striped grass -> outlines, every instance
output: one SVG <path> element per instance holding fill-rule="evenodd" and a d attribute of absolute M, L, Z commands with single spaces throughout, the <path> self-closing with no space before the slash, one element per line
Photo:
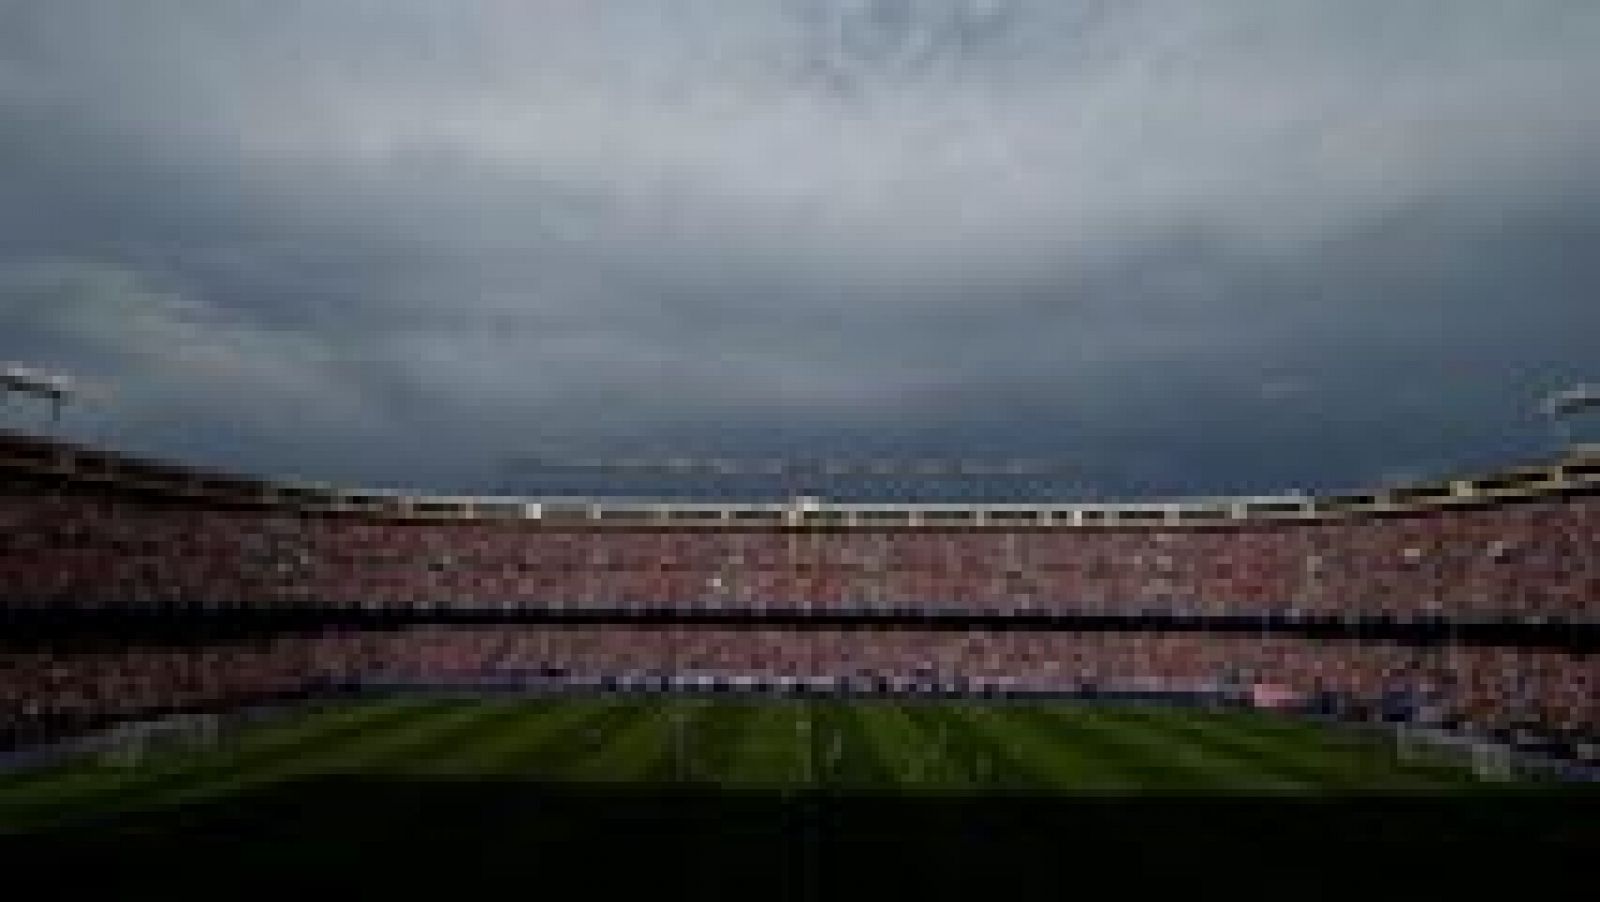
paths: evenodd
<path fill-rule="evenodd" d="M 566 699 L 395 699 L 313 707 L 241 729 L 213 751 L 156 751 L 140 766 L 117 769 L 88 759 L 28 773 L 0 775 L 0 831 L 18 832 L 148 810 L 223 801 L 306 778 L 499 779 L 575 785 L 664 786 L 899 795 L 1012 793 L 1326 795 L 1366 791 L 1452 793 L 1477 785 L 1466 770 L 1425 756 L 1402 762 L 1385 743 L 1338 728 L 1250 712 L 1067 703 L 995 704 L 898 700 L 806 701 L 614 697 Z"/>

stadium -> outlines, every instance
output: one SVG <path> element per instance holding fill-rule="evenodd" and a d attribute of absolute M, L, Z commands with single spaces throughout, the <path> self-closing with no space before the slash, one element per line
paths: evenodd
<path fill-rule="evenodd" d="M 1600 82 L 1600 18 L 1592 4 L 1349 0 L 1208 5 L 1175 0 L 688 0 L 107 3 L 0 2 L 0 361 L 0 457 L 0 867 L 15 886 L 119 881 L 115 896 L 264 893 L 273 877 L 370 896 L 417 892 L 431 871 L 464 891 L 803 898 L 862 894 L 869 874 L 896 896 L 1000 894 L 1007 877 L 1038 878 L 1049 893 L 1126 892 L 1167 876 L 1182 893 L 1246 891 L 1256 874 L 1275 896 L 1330 891 L 1330 879 L 1415 880 L 1428 898 L 1501 869 L 1528 888 L 1558 881 L 1551 859 L 1600 846 L 1600 493 L 1597 130 L 1580 86 Z"/>
<path fill-rule="evenodd" d="M 711 799 L 952 800 L 1130 798 L 1496 797 L 1593 779 L 1600 762 L 1600 700 L 1594 600 L 1600 592 L 1600 459 L 1580 451 L 1553 464 L 1359 495 L 1100 505 L 659 504 L 411 497 L 223 476 L 10 433 L 0 445 L 4 482 L 4 737 L 19 766 L 0 783 L 7 831 L 142 830 L 187 835 L 222 811 L 266 811 L 301 792 L 389 819 L 437 786 L 518 781 L 558 799 L 586 791 L 635 808 L 678 812 Z M 1590 838 L 1553 816 L 1536 833 L 1554 841 Z M 749 817 L 790 849 L 786 820 Z M 741 828 L 712 834 L 766 850 Z M 419 816 L 397 820 L 426 835 Z"/>

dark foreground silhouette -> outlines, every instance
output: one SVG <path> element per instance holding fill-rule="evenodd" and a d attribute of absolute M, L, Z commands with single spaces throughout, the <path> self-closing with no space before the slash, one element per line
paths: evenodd
<path fill-rule="evenodd" d="M 303 780 L 215 803 L 86 823 L 44 834 L 0 839 L 14 876 L 38 867 L 58 882 L 85 879 L 152 888 L 212 885 L 226 897 L 243 881 L 328 879 L 392 892 L 424 873 L 474 887 L 510 879 L 517 890 L 592 899 L 623 887 L 649 898 L 823 898 L 861 886 L 864 879 L 904 891 L 945 890 L 1025 877 L 1069 888 L 1111 873 L 1122 887 L 1205 879 L 1218 892 L 1257 874 L 1292 873 L 1311 878 L 1293 897 L 1354 875 L 1436 888 L 1471 886 L 1485 867 L 1500 870 L 1537 859 L 1521 880 L 1528 886 L 1555 879 L 1552 862 L 1600 852 L 1600 799 L 1591 786 L 1442 797 L 1256 798 L 1206 796 L 1033 798 L 1011 795 L 901 797 L 713 791 L 668 787 L 602 787 L 485 780 L 431 781 L 339 777 Z"/>

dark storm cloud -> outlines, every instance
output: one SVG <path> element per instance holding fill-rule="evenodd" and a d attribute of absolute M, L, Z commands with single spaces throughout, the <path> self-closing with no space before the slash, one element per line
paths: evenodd
<path fill-rule="evenodd" d="M 473 490 L 504 485 L 495 462 L 544 446 L 761 452 L 860 447 L 916 453 L 1055 453 L 1081 461 L 1107 492 L 1267 490 L 1479 465 L 1547 451 L 1529 411 L 1539 393 L 1595 374 L 1599 129 L 1586 88 L 1600 81 L 1600 12 L 1589 2 L 1093 2 L 980 0 L 319 2 L 0 1 L 0 355 L 72 368 L 119 387 L 116 403 L 83 412 L 71 429 L 133 447 L 242 467 Z"/>

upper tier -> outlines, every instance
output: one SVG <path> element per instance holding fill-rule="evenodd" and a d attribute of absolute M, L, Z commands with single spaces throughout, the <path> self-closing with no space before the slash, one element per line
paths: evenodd
<path fill-rule="evenodd" d="M 1420 488 L 1340 498 L 1089 506 L 662 505 L 637 509 L 649 516 L 626 518 L 605 501 L 569 508 L 536 501 L 448 501 L 320 490 L 198 474 L 10 436 L 0 449 L 0 604 L 23 606 L 224 605 L 558 611 L 674 610 L 1225 616 L 1258 615 L 1600 621 L 1600 482 L 1593 457 Z"/>

